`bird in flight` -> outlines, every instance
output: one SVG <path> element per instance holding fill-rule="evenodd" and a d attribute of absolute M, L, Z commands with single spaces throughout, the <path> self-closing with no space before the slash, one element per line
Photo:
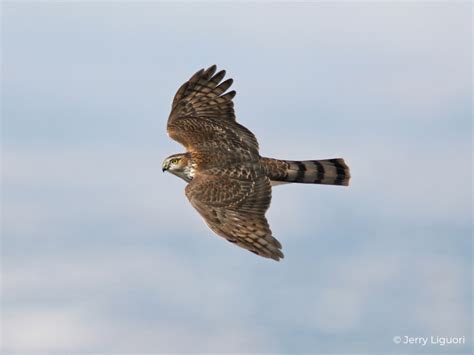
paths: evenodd
<path fill-rule="evenodd" d="M 273 259 L 277 261 L 284 257 L 280 242 L 273 237 L 265 214 L 271 203 L 271 190 L 273 185 L 288 183 L 300 183 L 338 185 L 348 186 L 350 177 L 349 169 L 342 158 L 336 159 L 293 161 L 268 158 L 260 156 L 258 142 L 253 133 L 236 121 L 233 101 L 236 91 L 227 91 L 232 84 L 232 79 L 223 80 L 225 75 L 224 69 L 216 73 L 216 65 L 205 69 L 201 69 L 179 88 L 172 103 L 172 108 L 167 124 L 168 135 L 186 148 L 186 152 L 169 156 L 163 162 L 162 169 L 180 177 L 188 183 L 185 189 L 185 193 L 191 204 L 199 213 L 212 231 L 231 242 L 260 256 Z"/>

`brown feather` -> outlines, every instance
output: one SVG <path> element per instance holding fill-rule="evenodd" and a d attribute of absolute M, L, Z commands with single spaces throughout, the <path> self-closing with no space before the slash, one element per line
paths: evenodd
<path fill-rule="evenodd" d="M 273 236 L 264 214 L 270 205 L 271 197 L 271 189 L 269 179 L 263 176 L 250 180 L 242 180 L 219 176 L 199 174 L 186 186 L 186 195 L 192 204 L 201 215 L 209 227 L 217 234 L 232 242 L 261 256 L 278 260 L 284 257 L 281 251 L 281 245 Z"/>

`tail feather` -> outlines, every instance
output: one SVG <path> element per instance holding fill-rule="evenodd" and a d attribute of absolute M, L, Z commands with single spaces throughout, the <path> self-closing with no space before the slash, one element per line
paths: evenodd
<path fill-rule="evenodd" d="M 319 184 L 338 185 L 349 186 L 350 174 L 349 168 L 341 158 L 336 159 L 316 160 L 298 161 L 280 160 L 268 158 L 262 158 L 262 163 L 266 171 L 268 176 L 274 185 L 281 183 L 308 183 Z"/>

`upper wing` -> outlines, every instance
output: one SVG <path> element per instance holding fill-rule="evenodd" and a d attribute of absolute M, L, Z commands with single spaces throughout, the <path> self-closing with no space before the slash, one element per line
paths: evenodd
<path fill-rule="evenodd" d="M 232 98 L 236 95 L 236 91 L 230 91 L 225 94 L 224 93 L 233 83 L 233 79 L 228 79 L 221 83 L 225 75 L 225 70 L 221 70 L 216 75 L 216 66 L 214 65 L 205 70 L 202 69 L 197 72 L 186 82 L 179 88 L 173 100 L 171 113 L 168 122 L 169 123 L 180 117 L 202 117 L 235 120 Z"/>
<path fill-rule="evenodd" d="M 258 143 L 253 133 L 243 126 L 237 123 L 235 119 L 234 105 L 232 100 L 236 93 L 232 91 L 225 93 L 232 83 L 232 78 L 221 82 L 226 72 L 222 70 L 215 74 L 217 66 L 213 65 L 206 70 L 202 69 L 197 72 L 185 83 L 179 89 L 175 95 L 167 125 L 167 130 L 170 137 L 181 143 L 190 151 L 198 152 L 205 149 L 202 145 L 207 146 L 212 142 L 228 141 L 233 146 L 238 145 L 258 153 Z"/>
<path fill-rule="evenodd" d="M 186 195 L 192 204 L 204 219 L 207 224 L 214 232 L 241 247 L 253 252 L 258 255 L 276 260 L 284 257 L 281 251 L 281 244 L 274 238 L 264 215 L 270 204 L 271 198 L 271 188 L 269 179 L 263 176 L 253 180 L 243 180 L 220 176 L 212 176 L 199 174 L 186 186 Z"/>

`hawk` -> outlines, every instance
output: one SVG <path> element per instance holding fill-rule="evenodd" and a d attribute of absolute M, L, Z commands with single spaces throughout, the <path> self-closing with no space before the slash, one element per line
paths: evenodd
<path fill-rule="evenodd" d="M 349 169 L 343 159 L 293 161 L 268 158 L 260 156 L 258 142 L 253 133 L 236 121 L 233 102 L 236 91 L 227 91 L 233 83 L 232 79 L 223 80 L 225 76 L 224 69 L 216 73 L 216 66 L 214 65 L 205 70 L 201 69 L 179 88 L 172 103 L 172 108 L 167 124 L 168 135 L 186 148 L 186 152 L 172 155 L 164 160 L 162 170 L 167 171 L 181 178 L 187 182 L 185 193 L 191 204 L 199 213 L 212 231 L 231 242 L 260 256 L 273 259 L 277 261 L 284 257 L 280 242 L 274 238 L 265 215 L 270 205 L 272 185 L 286 183 L 304 183 L 348 186 L 350 177 Z"/>

